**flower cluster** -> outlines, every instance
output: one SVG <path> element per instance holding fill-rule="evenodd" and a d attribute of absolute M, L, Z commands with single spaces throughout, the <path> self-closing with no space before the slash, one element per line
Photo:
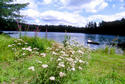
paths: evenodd
<path fill-rule="evenodd" d="M 38 80 L 47 79 L 43 81 L 49 81 L 49 83 L 53 82 L 56 83 L 61 80 L 65 79 L 71 75 L 71 73 L 76 73 L 74 72 L 84 70 L 85 66 L 88 64 L 87 59 L 88 61 L 89 52 L 90 51 L 82 47 L 76 46 L 78 47 L 74 47 L 73 45 L 64 46 L 63 44 L 59 43 L 53 43 L 51 48 L 47 48 L 46 51 L 46 53 L 40 53 L 40 55 L 41 57 L 42 55 L 44 62 L 46 59 L 46 64 L 38 61 L 41 66 L 41 70 L 42 68 L 41 73 L 39 78 L 38 76 Z M 44 82 L 39 82 L 42 83 Z M 87 55 L 86 53 L 87 51 Z M 48 59 L 47 61 L 46 58 L 47 59 Z"/>
<path fill-rule="evenodd" d="M 15 52 L 15 57 L 16 59 L 27 56 L 35 55 L 39 55 L 40 53 L 37 51 L 40 49 L 36 48 L 31 48 L 33 47 L 29 46 L 29 44 L 22 39 L 18 39 L 14 40 L 14 43 L 10 45 L 7 46 L 11 49 L 11 50 Z"/>

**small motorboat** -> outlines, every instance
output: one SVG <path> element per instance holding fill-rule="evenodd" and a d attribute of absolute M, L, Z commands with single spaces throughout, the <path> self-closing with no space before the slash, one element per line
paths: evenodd
<path fill-rule="evenodd" d="M 99 43 L 91 40 L 89 40 L 88 39 L 87 44 L 92 44 L 99 45 Z"/>

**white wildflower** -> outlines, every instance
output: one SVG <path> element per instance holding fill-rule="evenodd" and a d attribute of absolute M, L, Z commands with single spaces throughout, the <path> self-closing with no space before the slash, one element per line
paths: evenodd
<path fill-rule="evenodd" d="M 8 47 L 12 47 L 12 45 L 8 45 Z"/>
<path fill-rule="evenodd" d="M 53 55 L 57 55 L 57 53 L 53 51 L 52 53 Z"/>
<path fill-rule="evenodd" d="M 81 60 L 79 60 L 79 63 L 85 63 L 85 61 Z"/>
<path fill-rule="evenodd" d="M 27 69 L 34 71 L 35 71 L 35 70 L 34 66 L 32 66 Z"/>
<path fill-rule="evenodd" d="M 58 57 L 57 61 L 61 61 L 60 57 L 59 59 Z"/>
<path fill-rule="evenodd" d="M 21 45 L 21 43 L 18 43 L 18 45 Z"/>
<path fill-rule="evenodd" d="M 65 67 L 64 62 L 61 62 L 57 65 L 60 67 Z"/>
<path fill-rule="evenodd" d="M 40 50 L 37 48 L 32 48 L 35 50 Z"/>
<path fill-rule="evenodd" d="M 26 50 L 26 48 L 22 48 L 22 50 Z"/>
<path fill-rule="evenodd" d="M 47 64 L 43 64 L 42 66 L 43 68 L 47 68 L 49 66 Z"/>
<path fill-rule="evenodd" d="M 66 74 L 62 72 L 61 73 L 60 71 L 59 76 L 62 77 L 66 76 Z"/>
<path fill-rule="evenodd" d="M 83 68 L 79 66 L 79 68 L 78 66 L 79 70 L 82 70 Z"/>
<path fill-rule="evenodd" d="M 74 66 L 73 68 L 71 68 L 72 71 L 76 71 L 75 70 Z"/>
<path fill-rule="evenodd" d="M 65 56 L 63 57 L 68 56 L 68 54 L 64 54 L 61 56 Z"/>
<path fill-rule="evenodd" d="M 46 56 L 46 53 L 41 53 L 40 55 L 44 57 Z"/>
<path fill-rule="evenodd" d="M 24 41 L 21 39 L 16 39 L 19 41 Z"/>
<path fill-rule="evenodd" d="M 64 51 L 60 51 L 61 54 L 65 54 L 65 52 Z"/>
<path fill-rule="evenodd" d="M 84 52 L 80 50 L 76 51 L 80 54 L 84 54 Z"/>
<path fill-rule="evenodd" d="M 25 43 L 26 46 L 28 43 Z"/>
<path fill-rule="evenodd" d="M 55 80 L 55 78 L 56 77 L 52 76 L 48 79 L 53 80 Z"/>
<path fill-rule="evenodd" d="M 31 52 L 32 50 L 30 46 L 24 50 L 27 50 Z"/>
<path fill-rule="evenodd" d="M 22 56 L 23 54 L 23 56 L 27 54 L 23 53 Z"/>
<path fill-rule="evenodd" d="M 73 62 L 73 59 L 71 58 L 66 58 L 67 61 L 72 62 Z"/>

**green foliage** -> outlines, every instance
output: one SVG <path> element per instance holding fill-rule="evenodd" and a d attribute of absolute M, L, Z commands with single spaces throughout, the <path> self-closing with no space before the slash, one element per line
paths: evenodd
<path fill-rule="evenodd" d="M 13 20 L 15 18 L 19 19 L 21 17 L 20 12 L 20 10 L 27 6 L 29 4 L 15 4 L 14 5 L 13 0 L 0 0 L 0 18 L 6 19 L 10 19 Z"/>
<path fill-rule="evenodd" d="M 22 39 L 28 43 L 32 48 L 39 48 L 39 50 L 44 51 L 46 48 L 51 47 L 51 46 L 54 41 L 50 40 L 48 40 L 44 38 L 41 39 L 40 37 L 30 37 L 24 36 L 20 38 Z"/>
<path fill-rule="evenodd" d="M 87 48 L 85 48 L 79 45 L 67 45 L 65 48 L 63 44 L 62 44 L 51 41 L 44 39 L 28 37 L 21 37 L 21 39 L 15 39 L 10 37 L 6 35 L 0 35 L 0 84 L 13 84 L 11 83 L 20 84 L 57 84 L 55 83 L 62 84 L 124 84 L 125 82 L 125 55 L 117 54 L 113 53 L 115 52 L 109 54 L 108 48 L 105 50 L 98 50 L 91 52 L 91 50 Z M 48 43 L 44 48 L 40 45 L 43 44 Z M 16 54 L 18 54 L 16 57 L 18 59 L 14 59 Z M 54 81 L 52 77 L 56 77 Z M 61 71 L 62 77 L 59 74 Z M 73 66 L 76 69 L 72 69 Z M 16 51 L 13 50 L 17 49 L 16 50 Z M 25 53 L 25 55 L 22 54 Z M 7 46 L 10 45 L 12 46 Z M 63 74 L 65 73 L 66 75 Z"/>
<path fill-rule="evenodd" d="M 65 47 L 70 44 L 69 43 L 71 37 L 67 35 L 65 35 L 65 37 L 63 41 L 64 47 Z"/>

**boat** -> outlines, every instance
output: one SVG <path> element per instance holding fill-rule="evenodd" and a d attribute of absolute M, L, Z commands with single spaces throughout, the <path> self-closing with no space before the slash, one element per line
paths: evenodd
<path fill-rule="evenodd" d="M 99 43 L 91 40 L 89 40 L 88 39 L 87 44 L 92 44 L 99 45 Z"/>

